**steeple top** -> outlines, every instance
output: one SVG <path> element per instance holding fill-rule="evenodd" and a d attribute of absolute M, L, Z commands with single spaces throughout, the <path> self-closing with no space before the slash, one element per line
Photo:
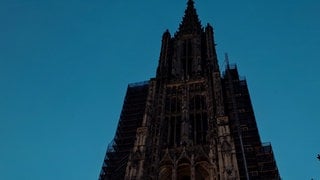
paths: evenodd
<path fill-rule="evenodd" d="M 194 5 L 194 1 L 192 0 L 188 0 L 188 6 L 192 5 L 193 6 Z"/>
<path fill-rule="evenodd" d="M 196 32 L 200 32 L 201 30 L 201 24 L 197 14 L 196 10 L 194 6 L 194 1 L 192 0 L 188 0 L 187 5 L 183 19 L 180 25 L 177 33 L 180 34 L 180 33 L 187 34 L 191 34 Z"/>

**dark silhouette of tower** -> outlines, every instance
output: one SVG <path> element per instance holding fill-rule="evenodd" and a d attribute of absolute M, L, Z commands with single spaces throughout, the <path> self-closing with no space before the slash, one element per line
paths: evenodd
<path fill-rule="evenodd" d="M 246 80 L 240 78 L 236 67 L 228 64 L 224 72 L 220 74 L 214 41 L 214 31 L 210 24 L 203 28 L 198 18 L 193 0 L 189 0 L 183 19 L 177 32 L 172 36 L 168 30 L 163 34 L 161 50 L 156 76 L 148 81 L 129 85 L 115 136 L 113 142 L 109 145 L 99 179 L 103 180 L 132 179 L 148 179 L 163 180 L 172 179 L 183 180 L 187 179 L 194 180 L 264 179 L 280 179 L 270 142 L 266 144 L 261 142 L 247 86 Z"/>

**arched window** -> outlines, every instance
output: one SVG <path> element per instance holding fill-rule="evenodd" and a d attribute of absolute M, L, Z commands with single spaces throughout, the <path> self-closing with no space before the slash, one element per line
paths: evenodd
<path fill-rule="evenodd" d="M 184 165 L 180 165 L 177 169 L 177 180 L 190 180 L 191 178 L 191 168 L 189 164 L 182 164 Z"/>
<path fill-rule="evenodd" d="M 159 179 L 160 180 L 171 180 L 172 178 L 172 166 L 166 165 L 167 166 L 163 166 L 160 168 Z"/>
<path fill-rule="evenodd" d="M 197 166 L 196 164 L 195 171 L 195 179 L 198 180 L 209 180 L 209 176 L 210 176 L 208 167 L 202 164 L 198 164 Z"/>

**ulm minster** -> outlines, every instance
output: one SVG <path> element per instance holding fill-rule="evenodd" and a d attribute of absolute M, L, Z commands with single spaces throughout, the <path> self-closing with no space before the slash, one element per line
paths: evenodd
<path fill-rule="evenodd" d="M 236 66 L 230 66 L 228 62 L 222 74 L 219 68 L 214 39 L 214 31 L 211 25 L 202 26 L 198 17 L 193 0 L 188 0 L 186 10 L 177 32 L 172 36 L 168 30 L 163 33 L 159 60 L 155 78 L 142 82 L 129 84 L 125 98 L 116 133 L 113 140 L 108 147 L 99 178 L 101 180 L 118 180 L 122 179 L 131 180 L 149 179 L 154 180 L 199 180 L 280 179 L 279 173 L 270 143 L 263 143 L 260 138 L 246 81 L 240 77 Z"/>

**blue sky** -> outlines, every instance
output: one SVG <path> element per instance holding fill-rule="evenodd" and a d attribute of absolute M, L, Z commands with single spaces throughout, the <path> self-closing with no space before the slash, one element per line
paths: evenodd
<path fill-rule="evenodd" d="M 174 34 L 183 15 L 186 4 L 185 0 L 174 1 L 170 0 L 155 1 L 95 0 L 90 1 L 80 0 L 0 0 L 0 179 L 7 180 L 26 179 L 31 180 L 97 179 L 107 146 L 114 135 L 128 83 L 146 80 L 154 76 L 160 51 L 162 33 L 167 29 Z M 231 64 L 236 62 L 241 75 L 246 76 L 262 140 L 272 142 L 278 166 L 283 179 L 320 179 L 320 162 L 315 158 L 320 151 L 320 126 L 319 103 L 320 81 L 318 71 L 320 64 L 320 10 L 320 1 L 314 0 L 259 0 L 228 0 L 224 1 L 198 0 L 195 5 L 203 25 L 209 23 L 214 26 L 219 60 L 222 69 L 224 53 L 228 51 Z"/>

